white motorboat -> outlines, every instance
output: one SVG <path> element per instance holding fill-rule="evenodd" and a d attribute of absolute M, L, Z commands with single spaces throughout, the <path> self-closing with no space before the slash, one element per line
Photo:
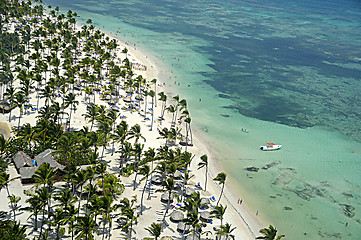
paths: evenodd
<path fill-rule="evenodd" d="M 277 145 L 273 143 L 267 143 L 267 145 L 263 146 L 260 147 L 261 150 L 266 151 L 278 150 L 283 146 L 281 145 Z"/>

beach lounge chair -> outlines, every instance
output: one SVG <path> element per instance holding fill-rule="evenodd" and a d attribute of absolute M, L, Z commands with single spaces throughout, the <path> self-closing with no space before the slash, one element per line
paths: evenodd
<path fill-rule="evenodd" d="M 213 196 L 211 198 L 210 196 L 210 200 L 213 202 L 216 201 L 215 197 Z"/>
<path fill-rule="evenodd" d="M 183 206 L 179 203 L 175 204 L 181 207 Z"/>

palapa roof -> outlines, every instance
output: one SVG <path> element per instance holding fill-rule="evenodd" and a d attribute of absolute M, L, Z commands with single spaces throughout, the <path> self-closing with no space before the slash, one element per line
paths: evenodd
<path fill-rule="evenodd" d="M 21 178 L 22 180 L 27 179 L 31 179 L 35 172 L 37 168 L 38 167 L 22 167 L 24 168 L 20 168 L 19 173 L 21 176 Z"/>
<path fill-rule="evenodd" d="M 49 163 L 50 167 L 56 168 L 54 169 L 56 170 L 58 169 L 63 170 L 64 168 L 64 166 L 58 163 L 54 158 L 52 154 L 54 150 L 50 149 L 48 149 L 43 152 L 39 154 L 34 158 L 38 166 L 46 162 Z"/>
<path fill-rule="evenodd" d="M 19 171 L 21 168 L 28 167 L 34 167 L 34 164 L 31 158 L 25 153 L 21 151 L 20 151 L 16 153 L 13 158 L 13 161 L 17 170 Z"/>

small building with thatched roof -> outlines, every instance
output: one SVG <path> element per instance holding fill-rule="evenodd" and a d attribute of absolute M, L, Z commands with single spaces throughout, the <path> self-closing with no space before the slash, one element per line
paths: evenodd
<path fill-rule="evenodd" d="M 63 179 L 64 171 L 65 167 L 57 162 L 54 158 L 52 154 L 53 150 L 52 149 L 48 149 L 43 152 L 39 154 L 32 159 L 24 152 L 20 151 L 14 155 L 13 160 L 15 166 L 17 171 L 20 175 L 20 177 L 22 184 L 26 184 L 33 183 L 33 179 L 32 178 L 34 174 L 38 167 L 44 163 L 49 163 L 50 167 L 54 168 L 55 176 L 55 180 Z"/>
<path fill-rule="evenodd" d="M 38 167 L 23 167 L 22 169 L 21 167 L 19 171 L 20 177 L 22 184 L 28 184 L 33 183 L 33 181 L 32 177 L 34 174 L 37 168 Z"/>
<path fill-rule="evenodd" d="M 21 168 L 34 167 L 35 165 L 32 159 L 25 153 L 21 151 L 19 151 L 14 155 L 13 160 L 16 169 L 20 174 L 20 170 Z"/>
<path fill-rule="evenodd" d="M 48 149 L 44 151 L 36 156 L 35 156 L 34 160 L 36 161 L 36 165 L 39 166 L 44 163 L 46 162 L 50 164 L 50 167 L 55 168 L 55 170 L 60 169 L 60 170 L 64 170 L 65 167 L 57 162 L 54 158 L 52 154 L 54 150 L 52 149 Z"/>

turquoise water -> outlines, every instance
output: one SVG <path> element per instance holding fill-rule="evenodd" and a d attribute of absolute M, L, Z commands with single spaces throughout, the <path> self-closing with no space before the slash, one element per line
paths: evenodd
<path fill-rule="evenodd" d="M 65 11 L 70 8 L 81 16 L 80 22 L 92 18 L 94 25 L 111 32 L 120 31 L 119 37 L 136 45 L 157 57 L 161 63 L 173 72 L 169 83 L 178 82 L 174 87 L 188 102 L 194 124 L 217 152 L 218 160 L 237 184 L 243 198 L 252 211 L 260 211 L 260 217 L 267 219 L 290 239 L 361 239 L 361 126 L 360 122 L 361 58 L 360 52 L 361 40 L 361 6 L 358 0 L 256 1 L 249 0 L 201 1 L 187 1 L 155 0 L 146 2 L 133 0 L 125 1 L 116 0 L 107 2 L 74 0 L 70 1 L 44 1 L 54 6 L 58 5 Z M 283 144 L 282 150 L 275 152 L 262 152 L 257 148 L 269 141 Z M 258 167 L 258 172 L 246 171 L 248 167 Z M 248 128 L 249 134 L 240 133 L 239 128 Z"/>

